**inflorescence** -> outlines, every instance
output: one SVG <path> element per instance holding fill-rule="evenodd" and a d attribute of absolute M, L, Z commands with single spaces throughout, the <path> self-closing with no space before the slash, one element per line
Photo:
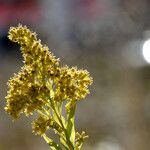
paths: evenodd
<path fill-rule="evenodd" d="M 38 118 L 32 123 L 32 128 L 34 133 L 43 136 L 46 141 L 50 146 L 53 150 L 58 149 L 62 149 L 60 145 L 56 143 L 50 138 L 46 134 L 46 130 L 51 129 L 59 136 L 61 145 L 66 149 L 71 150 L 75 149 L 76 150 L 80 149 L 86 136 L 84 132 L 80 133 L 75 132 L 74 125 L 74 115 L 77 101 L 85 98 L 87 94 L 89 94 L 88 86 L 92 83 L 92 79 L 90 76 L 88 71 L 84 70 L 78 70 L 77 67 L 71 67 L 65 66 L 61 67 L 59 59 L 56 59 L 54 55 L 50 52 L 47 46 L 43 46 L 40 40 L 37 39 L 36 33 L 30 31 L 26 26 L 18 25 L 18 27 L 11 27 L 9 31 L 9 39 L 14 42 L 18 43 L 21 47 L 21 51 L 24 59 L 24 64 L 19 73 L 14 75 L 14 77 L 9 80 L 8 85 L 9 89 L 6 97 L 7 103 L 5 109 L 7 113 L 11 115 L 13 119 L 18 119 L 23 112 L 27 116 L 32 115 L 35 111 L 39 114 Z M 65 103 L 66 117 L 62 117 L 62 111 L 63 103 Z"/>

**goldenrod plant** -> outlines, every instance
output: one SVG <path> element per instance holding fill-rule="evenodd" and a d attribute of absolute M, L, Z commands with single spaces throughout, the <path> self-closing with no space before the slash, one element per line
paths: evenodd
<path fill-rule="evenodd" d="M 88 87 L 92 83 L 92 79 L 90 76 L 88 71 L 84 70 L 79 70 L 75 67 L 61 66 L 59 59 L 56 59 L 54 55 L 50 52 L 47 46 L 41 44 L 41 41 L 37 39 L 37 35 L 26 27 L 19 24 L 17 27 L 11 27 L 8 36 L 11 41 L 17 43 L 21 46 L 21 50 L 24 60 L 24 64 L 21 69 L 21 71 L 9 80 L 8 85 L 9 89 L 6 98 L 6 106 L 5 108 L 6 112 L 12 116 L 13 120 L 18 119 L 23 112 L 26 116 L 30 116 L 35 112 L 37 117 L 32 123 L 32 127 L 33 131 L 36 135 L 40 135 L 49 145 L 52 150 L 80 150 L 83 144 L 84 140 L 87 136 L 84 131 L 80 133 L 75 131 L 75 122 L 74 124 L 76 105 L 79 100 L 84 99 L 89 92 Z M 57 136 L 58 140 L 54 141 L 50 136 L 49 138 L 47 131 L 52 129 Z M 66 112 L 62 114 L 62 109 Z"/>

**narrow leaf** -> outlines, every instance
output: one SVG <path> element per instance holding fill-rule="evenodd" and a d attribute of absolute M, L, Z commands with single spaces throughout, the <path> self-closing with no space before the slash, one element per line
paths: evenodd
<path fill-rule="evenodd" d="M 65 150 L 69 150 L 68 146 L 66 142 L 63 138 L 60 138 L 60 143 L 67 149 Z"/>
<path fill-rule="evenodd" d="M 62 150 L 62 148 L 55 142 L 44 134 L 43 137 L 48 145 L 49 145 L 52 150 Z"/>
<path fill-rule="evenodd" d="M 75 141 L 75 128 L 74 124 L 75 112 L 75 107 L 76 109 L 75 104 L 67 113 L 67 127 L 66 128 L 68 137 L 73 145 L 74 145 Z"/>

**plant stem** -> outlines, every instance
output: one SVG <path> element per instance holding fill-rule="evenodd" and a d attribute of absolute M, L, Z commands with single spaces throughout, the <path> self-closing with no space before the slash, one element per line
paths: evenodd
<path fill-rule="evenodd" d="M 52 106 L 51 104 L 53 110 L 56 115 L 59 122 L 60 123 L 65 134 L 66 140 L 67 145 L 68 143 L 69 150 L 74 150 L 74 147 L 69 138 L 67 132 L 63 123 L 56 109 L 55 104 L 55 103 L 51 101 Z"/>

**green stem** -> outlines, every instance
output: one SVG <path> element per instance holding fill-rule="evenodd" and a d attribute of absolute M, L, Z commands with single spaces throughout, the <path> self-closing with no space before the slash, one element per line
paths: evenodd
<path fill-rule="evenodd" d="M 50 141 L 51 141 L 49 137 L 48 136 L 47 137 L 45 133 L 43 136 L 43 137 L 47 143 Z M 41 111 L 39 109 L 38 112 L 40 115 L 44 115 L 46 117 L 50 116 L 49 115 L 50 114 L 45 113 L 47 114 L 45 114 Z M 62 134 L 58 132 L 57 134 L 61 137 L 64 142 L 65 140 L 65 139 L 62 135 Z M 62 145 L 66 148 L 64 144 L 62 142 Z M 45 111 L 46 111 L 46 110 L 45 109 Z M 65 143 L 66 143 L 66 142 L 65 141 Z M 68 148 L 68 150 L 69 150 L 69 149 Z M 47 116 L 47 115 L 48 115 L 48 116 Z"/>
<path fill-rule="evenodd" d="M 58 120 L 61 125 L 66 137 L 66 142 L 69 148 L 69 150 L 74 150 L 74 147 L 70 140 L 66 129 L 65 128 L 65 127 L 61 119 L 61 118 L 58 113 L 55 107 L 55 103 L 51 100 L 51 105 L 54 112 L 55 113 Z"/>

